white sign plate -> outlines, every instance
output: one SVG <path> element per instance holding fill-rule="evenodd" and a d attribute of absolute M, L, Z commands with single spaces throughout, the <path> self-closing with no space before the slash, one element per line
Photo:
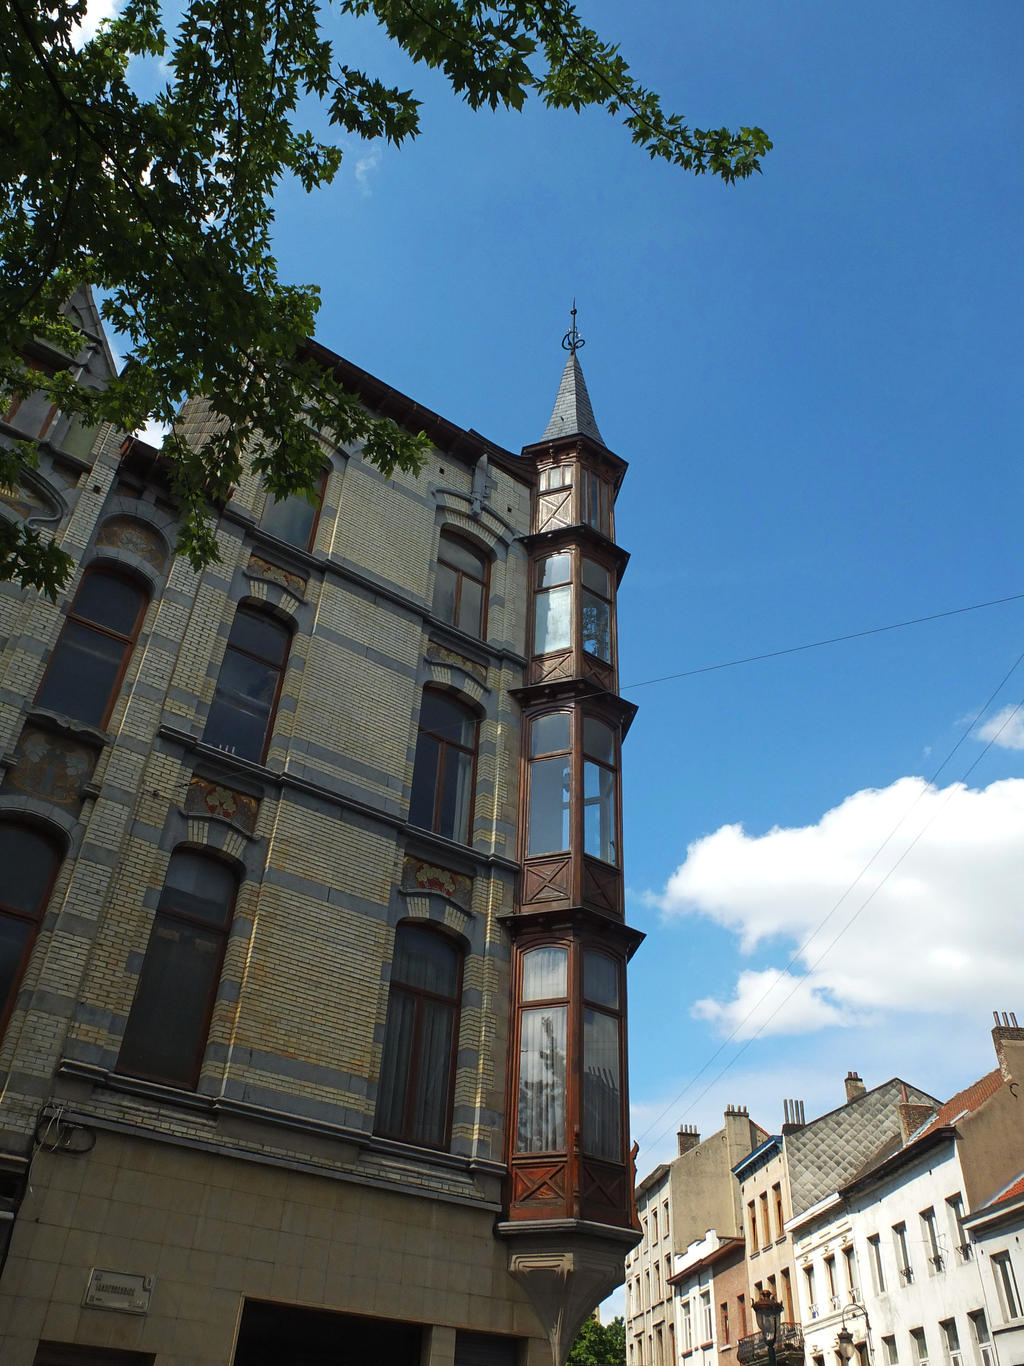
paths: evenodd
<path fill-rule="evenodd" d="M 136 1314 L 148 1314 L 154 1277 L 147 1275 L 140 1275 L 104 1269 L 93 1268 L 91 1272 L 83 1301 L 84 1306 Z"/>

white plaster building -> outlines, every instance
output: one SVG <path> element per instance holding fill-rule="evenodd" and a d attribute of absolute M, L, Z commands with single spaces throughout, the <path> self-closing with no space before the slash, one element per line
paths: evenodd
<path fill-rule="evenodd" d="M 1001 1366 L 1020 1366 L 1024 1361 L 1024 1171 L 987 1204 L 964 1220 L 974 1246 L 992 1334 Z M 991 1353 L 982 1366 L 992 1366 Z"/>

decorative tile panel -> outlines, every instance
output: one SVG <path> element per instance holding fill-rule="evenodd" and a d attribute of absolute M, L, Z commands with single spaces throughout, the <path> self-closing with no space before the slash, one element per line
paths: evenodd
<path fill-rule="evenodd" d="M 78 815 L 81 806 L 81 789 L 91 778 L 98 755 L 94 748 L 57 734 L 28 725 L 23 731 L 15 749 L 15 763 L 6 776 L 4 787 L 42 798 Z"/>

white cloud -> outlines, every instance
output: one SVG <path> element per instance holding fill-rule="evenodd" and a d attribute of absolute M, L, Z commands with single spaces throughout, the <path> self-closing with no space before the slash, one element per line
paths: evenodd
<path fill-rule="evenodd" d="M 355 161 L 354 176 L 357 187 L 364 196 L 369 197 L 372 193 L 370 182 L 371 175 L 378 169 L 382 158 L 382 145 L 378 142 L 371 142 L 365 153 Z"/>
<path fill-rule="evenodd" d="M 77 49 L 95 37 L 100 25 L 103 20 L 112 18 L 119 12 L 120 0 L 89 0 L 85 15 L 74 33 L 73 46 Z"/>
<path fill-rule="evenodd" d="M 1024 779 L 1006 779 L 979 791 L 957 784 L 939 790 L 920 778 L 907 777 L 884 789 L 859 791 L 825 814 L 816 825 L 749 836 L 740 825 L 728 825 L 691 845 L 658 901 L 667 916 L 702 915 L 737 934 L 742 954 L 771 950 L 776 961 L 793 956 L 788 968 L 740 972 L 730 1001 L 700 1000 L 695 1013 L 742 1039 L 764 1024 L 764 1033 L 788 1033 L 860 1022 L 877 1011 L 968 1013 L 1017 1001 L 1024 972 L 1024 917 L 1020 913 L 1020 889 L 1024 882 Z M 799 978 L 798 991 L 781 1004 Z"/>
<path fill-rule="evenodd" d="M 151 419 L 136 434 L 137 438 L 159 449 L 162 445 L 164 438 L 170 430 L 170 425 Z"/>
<path fill-rule="evenodd" d="M 1024 750 L 1024 708 L 1010 705 L 982 724 L 978 731 L 978 738 L 985 741 L 992 741 L 999 747 L 1017 750 Z"/>

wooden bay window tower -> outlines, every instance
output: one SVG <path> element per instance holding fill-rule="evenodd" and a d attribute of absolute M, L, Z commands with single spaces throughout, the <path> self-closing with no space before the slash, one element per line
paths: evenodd
<path fill-rule="evenodd" d="M 632 1197 L 633 1167 L 629 1148 L 626 1061 L 626 963 L 643 936 L 624 923 L 620 749 L 636 709 L 618 695 L 616 594 L 628 557 L 614 540 L 614 504 L 627 464 L 603 445 L 579 363 L 575 313 L 563 344 L 569 352 L 552 416 L 541 441 L 523 449 L 538 471 L 529 562 L 531 602 L 526 683 L 515 693 L 523 710 L 519 832 L 520 886 L 513 918 L 512 1027 L 509 1092 L 507 1217 L 498 1230 L 511 1241 L 510 1268 L 520 1276 L 549 1329 L 556 1366 L 567 1351 L 579 1321 L 623 1278 L 623 1255 L 638 1241 Z"/>

